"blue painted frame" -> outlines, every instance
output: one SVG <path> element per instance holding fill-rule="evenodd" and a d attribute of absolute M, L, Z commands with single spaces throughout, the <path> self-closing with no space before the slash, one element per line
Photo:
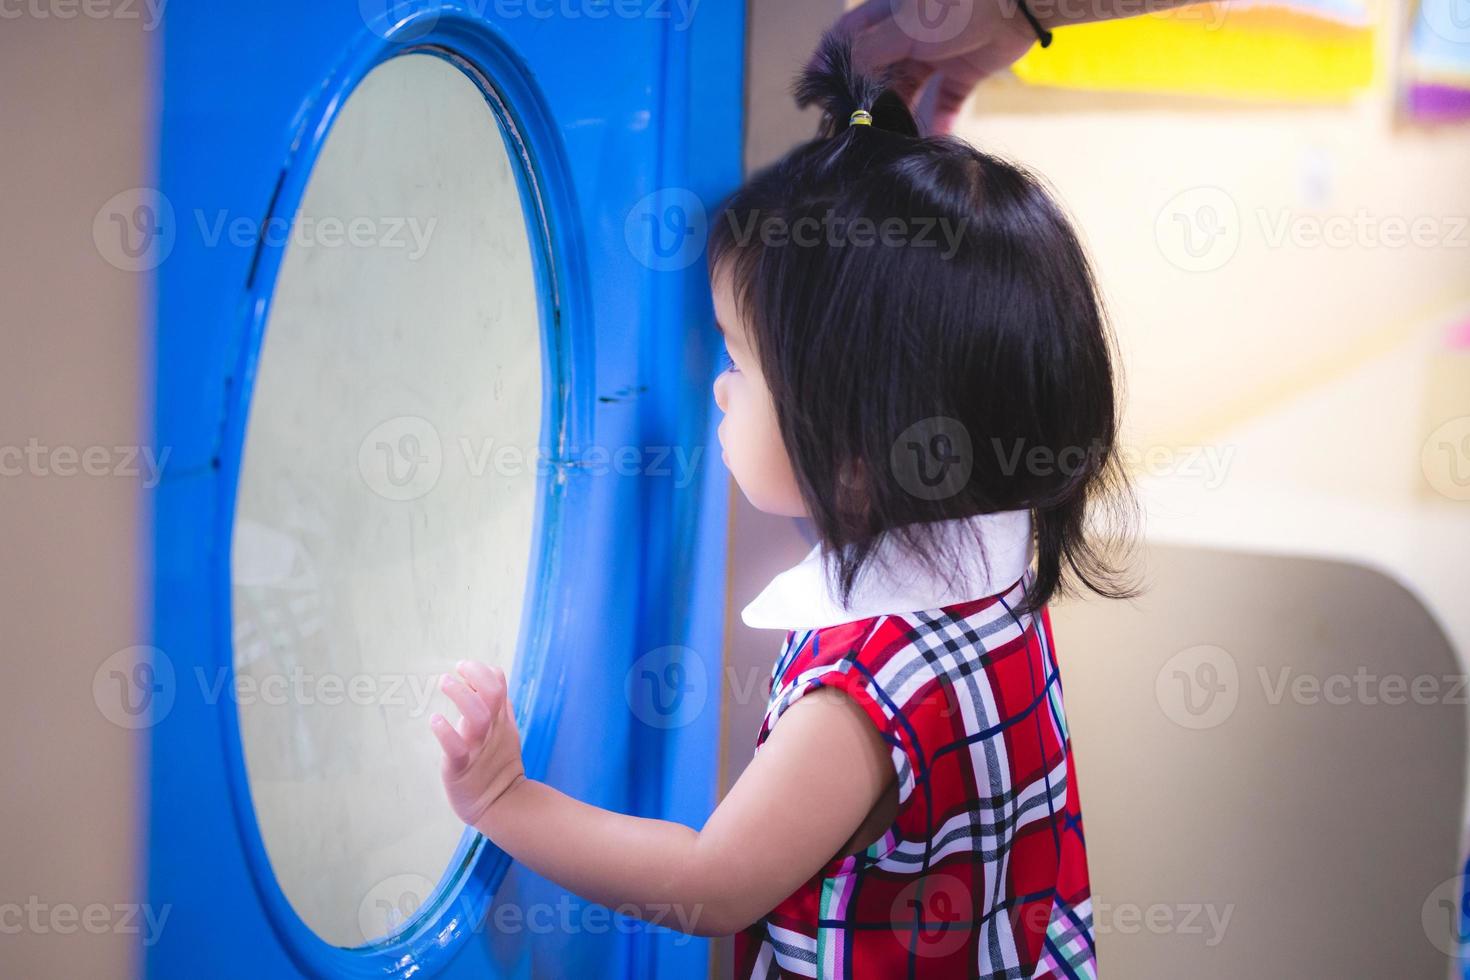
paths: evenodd
<path fill-rule="evenodd" d="M 499 36 L 482 24 L 458 14 L 418 11 L 373 35 L 349 55 L 307 108 L 265 219 L 292 225 L 313 168 L 342 108 L 368 73 L 395 57 L 435 55 L 455 65 L 481 89 L 503 132 L 516 174 L 539 293 L 543 368 L 540 447 L 560 447 L 538 472 L 533 540 L 540 546 L 530 557 L 521 633 L 511 678 L 528 776 L 542 777 L 554 729 L 556 700 L 535 696 L 544 684 L 557 689 L 566 667 L 565 651 L 549 646 L 547 607 L 599 585 L 600 571 L 565 560 L 565 540 L 610 530 L 587 527 L 586 508 L 565 505 L 578 486 L 566 477 L 575 464 L 564 449 L 590 437 L 587 399 L 573 400 L 572 392 L 591 392 L 578 381 L 591 363 L 585 334 L 586 280 L 575 224 L 565 220 L 575 209 L 555 128 L 528 70 Z M 508 868 L 509 857 L 476 831 L 467 827 L 444 875 L 413 918 L 388 938 L 346 951 L 323 942 L 297 915 L 275 880 L 259 830 L 248 782 L 236 704 L 225 698 L 221 726 L 240 842 L 250 862 L 257 893 L 281 942 L 306 973 L 339 977 L 394 977 L 435 970 L 455 954 L 466 935 L 465 908 L 478 909 L 491 896 Z M 231 537 L 249 407 L 276 280 L 289 243 L 258 240 L 247 284 L 245 336 L 221 443 L 219 504 L 214 532 L 225 547 L 215 565 L 211 591 L 216 608 L 218 666 L 232 671 Z M 553 236 L 553 228 L 567 231 L 566 243 Z"/>
<path fill-rule="evenodd" d="M 246 793 L 233 701 L 216 704 L 186 688 L 188 671 L 232 666 L 228 628 L 229 525 L 249 389 L 279 252 L 190 239 L 184 209 L 251 215 L 292 215 L 308 168 L 340 104 L 373 64 L 436 44 L 484 71 L 524 134 L 547 218 L 538 276 L 555 294 L 542 344 L 559 346 L 564 374 L 543 386 L 544 418 L 560 403 L 564 418 L 536 520 L 562 536 L 542 543 L 518 655 L 518 708 L 528 771 L 594 805 L 701 826 L 716 802 L 718 700 L 678 729 L 653 729 L 632 716 L 618 689 L 641 651 L 682 644 L 713 679 L 721 669 L 728 478 L 716 453 L 705 453 L 689 486 L 599 474 L 584 457 L 588 448 L 661 442 L 687 450 L 715 445 L 710 383 L 719 367 L 702 261 L 674 270 L 649 269 L 628 253 L 622 221 L 648 192 L 678 187 L 710 203 L 740 179 L 744 10 L 739 0 L 707 0 L 686 31 L 649 20 L 501 20 L 484 0 L 387 0 L 379 6 L 416 11 L 394 23 L 364 21 L 369 2 L 266 0 L 230 7 L 180 0 L 164 12 L 157 188 L 179 213 L 179 240 L 157 274 L 155 444 L 171 449 L 170 465 L 147 502 L 153 517 L 153 641 L 179 689 L 151 726 L 146 901 L 171 912 L 159 943 L 140 951 L 153 976 L 394 975 L 410 966 L 392 957 L 408 953 L 423 973 L 453 978 L 542 974 L 686 978 L 709 970 L 709 942 L 619 916 L 617 931 L 557 930 L 527 940 L 473 924 L 489 893 L 536 908 L 568 896 L 469 832 L 457 852 L 469 882 L 437 890 L 438 905 L 368 955 L 326 947 L 300 925 L 269 875 Z M 546 650 L 542 671 L 519 669 L 538 650 Z"/>

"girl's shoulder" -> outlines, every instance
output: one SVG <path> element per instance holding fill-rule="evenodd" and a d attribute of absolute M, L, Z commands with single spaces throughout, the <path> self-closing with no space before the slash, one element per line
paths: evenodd
<path fill-rule="evenodd" d="M 887 742 L 905 754 L 981 733 L 1003 714 L 1033 702 L 1043 657 L 1036 656 L 1048 646 L 1042 618 L 1014 615 L 1029 579 L 1028 573 L 1005 592 L 932 609 L 879 615 L 818 628 L 789 631 L 770 677 L 767 707 L 757 744 L 761 744 L 785 711 L 815 689 L 842 691 L 860 705 Z"/>
<path fill-rule="evenodd" d="M 1028 572 L 1001 593 L 929 609 L 881 614 L 835 625 L 788 631 L 771 674 L 772 688 L 797 682 L 815 672 L 835 670 L 860 676 L 896 691 L 916 674 L 927 674 L 936 679 L 955 678 L 1001 656 L 1040 625 L 1046 610 L 1029 617 L 1016 614 L 1032 575 Z"/>
<path fill-rule="evenodd" d="M 983 689 L 1008 695 L 1019 685 L 1032 686 L 1039 660 L 1033 654 L 1051 641 L 1044 610 L 1032 617 L 1015 614 L 1030 579 L 1030 572 L 1017 579 L 1008 591 L 926 610 L 887 613 L 823 627 L 789 631 L 771 673 L 763 736 L 797 700 L 818 688 L 834 688 L 853 696 L 886 735 L 900 725 L 911 730 L 924 727 L 936 716 L 944 724 L 958 711 L 957 699 Z"/>

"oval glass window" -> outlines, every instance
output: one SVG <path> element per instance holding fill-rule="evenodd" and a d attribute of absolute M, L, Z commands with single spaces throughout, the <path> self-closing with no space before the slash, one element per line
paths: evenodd
<path fill-rule="evenodd" d="M 274 877 L 299 919 L 328 944 L 354 948 L 393 934 L 447 872 L 465 830 L 444 800 L 429 714 L 451 707 L 434 682 L 461 657 L 512 667 L 520 633 L 536 514 L 536 450 L 542 422 L 542 348 L 538 282 L 520 184 L 520 163 L 484 90 L 454 64 L 433 54 L 406 54 L 371 69 L 341 107 L 309 176 L 283 252 L 256 365 L 245 428 L 231 543 L 232 632 L 240 733 L 251 803 Z"/>

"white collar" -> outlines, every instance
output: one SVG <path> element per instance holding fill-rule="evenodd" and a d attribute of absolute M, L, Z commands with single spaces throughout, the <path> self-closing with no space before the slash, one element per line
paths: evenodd
<path fill-rule="evenodd" d="M 854 586 L 850 604 L 844 609 L 825 574 L 818 545 L 798 564 L 780 573 L 741 612 L 743 622 L 751 628 L 792 630 L 817 629 L 886 614 L 927 610 L 996 594 L 1016 582 L 1029 566 L 1034 552 L 1029 509 L 1017 509 L 936 522 L 934 526 L 962 558 L 952 581 L 947 581 L 945 572 L 900 549 L 896 540 L 885 534 L 874 551 L 874 563 L 865 567 Z M 973 542 L 977 530 L 984 540 L 989 569 Z"/>

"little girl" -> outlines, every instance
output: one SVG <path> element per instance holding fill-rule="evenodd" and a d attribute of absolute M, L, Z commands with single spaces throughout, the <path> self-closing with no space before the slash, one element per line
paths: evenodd
<path fill-rule="evenodd" d="M 702 829 L 599 810 L 525 776 L 503 672 L 468 660 L 442 686 L 464 715 L 457 729 L 437 714 L 430 723 L 444 750 L 443 779 L 454 811 L 522 864 L 588 900 L 625 908 L 696 935 L 735 935 L 736 977 L 1094 977 L 1093 920 L 1078 792 L 1046 602 L 1075 579 L 1103 596 L 1127 596 L 1104 550 L 1083 534 L 1089 504 L 1128 495 L 1116 454 L 1113 356 L 1088 263 L 1065 217 L 1031 176 L 952 137 L 921 137 L 910 109 L 884 78 L 855 71 L 848 37 L 830 33 L 796 87 L 797 103 L 826 109 L 821 133 L 754 177 L 723 203 L 708 244 L 714 309 L 731 361 L 714 385 L 725 461 L 749 502 L 768 513 L 809 518 L 820 541 L 803 562 L 777 576 L 742 612 L 748 626 L 785 630 L 754 758 Z"/>

